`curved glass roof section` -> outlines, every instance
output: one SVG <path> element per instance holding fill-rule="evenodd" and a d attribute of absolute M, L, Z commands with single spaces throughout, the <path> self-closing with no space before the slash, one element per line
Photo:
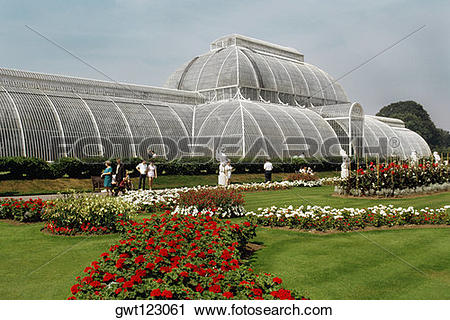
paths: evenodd
<path fill-rule="evenodd" d="M 193 106 L 174 103 L 71 93 L 54 92 L 32 89 L 7 88 L 0 85 L 0 145 L 0 156 L 34 156 L 50 161 L 65 156 L 83 158 L 93 156 L 147 157 L 147 147 L 151 147 L 159 156 L 168 157 L 170 152 L 178 152 L 178 148 L 164 148 L 163 145 L 173 146 L 176 142 L 184 150 L 188 150 L 190 130 L 192 124 Z"/>
<path fill-rule="evenodd" d="M 293 105 L 304 105 L 308 104 L 321 105 L 345 103 L 348 99 L 341 85 L 333 80 L 331 76 L 317 67 L 303 61 L 303 55 L 294 49 L 282 47 L 265 42 L 237 35 L 233 35 L 216 40 L 211 46 L 211 51 L 193 59 L 171 75 L 165 85 L 166 87 L 180 90 L 206 92 L 213 90 L 233 87 L 254 89 L 264 93 L 257 98 L 267 97 L 267 92 L 273 92 L 279 96 L 269 101 L 275 103 L 287 103 Z M 261 100 L 248 95 L 253 100 Z M 291 98 L 282 98 L 287 95 Z"/>
<path fill-rule="evenodd" d="M 340 146 L 336 135 L 330 125 L 322 118 L 313 111 L 303 108 L 238 99 L 227 101 L 222 101 L 196 106 L 192 140 L 196 144 L 209 138 L 215 138 L 215 146 L 224 146 L 230 156 L 246 157 L 267 156 L 275 158 L 284 158 L 303 154 L 307 157 L 322 157 L 339 155 Z"/>
<path fill-rule="evenodd" d="M 419 157 L 431 156 L 431 151 L 425 140 L 418 134 L 406 128 L 398 126 L 389 126 L 386 122 L 378 120 L 378 117 L 366 116 L 364 122 L 364 152 L 369 156 L 375 156 L 378 154 L 382 156 L 397 156 L 404 159 L 409 158 L 414 150 Z"/>

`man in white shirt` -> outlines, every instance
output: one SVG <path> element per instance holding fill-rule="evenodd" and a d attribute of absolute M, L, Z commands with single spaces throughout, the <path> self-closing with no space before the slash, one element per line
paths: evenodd
<path fill-rule="evenodd" d="M 264 164 L 265 178 L 265 182 L 271 182 L 272 176 L 273 165 L 272 164 L 269 159 L 267 159 Z"/>
<path fill-rule="evenodd" d="M 139 187 L 137 188 L 141 189 L 141 185 L 142 185 L 142 189 L 145 190 L 145 182 L 147 177 L 147 173 L 148 167 L 145 160 L 144 160 L 136 166 L 136 170 L 140 173 L 139 180 Z"/>

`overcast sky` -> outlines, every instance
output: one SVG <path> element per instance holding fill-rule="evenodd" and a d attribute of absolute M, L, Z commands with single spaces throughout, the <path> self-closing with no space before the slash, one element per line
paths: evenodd
<path fill-rule="evenodd" d="M 256 1 L 233 0 L 173 1 L 167 0 L 53 1 L 49 0 L 29 1 L 0 1 L 0 67 L 101 79 L 105 77 L 36 35 L 24 26 L 28 25 L 62 45 L 117 81 L 162 86 L 169 75 L 186 61 L 209 50 L 209 43 L 225 34 L 237 33 L 298 49 L 305 57 L 306 62 L 316 65 L 337 78 L 423 25 L 426 27 L 361 68 L 340 81 L 351 101 L 361 102 L 367 114 L 374 114 L 383 106 L 395 101 L 411 99 L 423 104 L 439 127 L 450 129 L 450 35 L 450 0 L 373 1 L 304 1 L 300 0 Z"/>

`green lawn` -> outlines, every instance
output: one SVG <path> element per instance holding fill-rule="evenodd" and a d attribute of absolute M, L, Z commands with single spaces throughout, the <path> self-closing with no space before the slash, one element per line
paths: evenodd
<path fill-rule="evenodd" d="M 75 277 L 80 274 L 91 261 L 96 260 L 103 251 L 109 249 L 110 245 L 120 237 L 116 235 L 112 235 L 89 237 L 69 237 L 55 236 L 39 232 L 44 223 L 39 223 L 15 225 L 0 221 L 0 273 L 2 277 L 0 284 L 0 299 L 66 299 L 70 294 L 70 286 L 75 283 Z"/>
<path fill-rule="evenodd" d="M 321 235 L 292 231 L 263 229 L 259 228 L 255 241 L 265 246 L 254 254 L 250 262 L 255 269 L 273 273 L 282 277 L 288 288 L 296 288 L 314 299 L 450 299 L 450 229 L 425 229 L 374 231 L 361 233 L 377 243 L 423 271 L 424 276 L 357 233 L 344 233 Z M 11 224 L 0 220 L 0 271 L 3 277 L 0 283 L 0 299 L 66 299 L 70 294 L 69 289 L 77 275 L 113 243 L 119 239 L 118 235 L 87 237 L 69 237 L 55 236 L 39 232 L 44 223 L 30 224 Z M 331 197 L 332 187 L 321 187 L 247 193 L 245 197 L 247 209 L 276 205 L 298 205 L 306 203 L 324 205 L 362 207 L 379 203 L 435 207 L 450 204 L 450 193 L 407 199 L 386 201 L 361 199 L 344 199 Z"/>
<path fill-rule="evenodd" d="M 81 179 L 59 178 L 57 179 L 14 180 L 10 180 L 0 181 L 0 196 L 15 196 L 26 195 L 53 194 L 61 192 L 70 192 L 70 190 L 74 190 L 78 192 L 88 192 L 92 191 L 91 179 Z M 163 188 L 190 187 L 200 185 L 217 185 L 217 175 L 203 175 L 181 176 L 173 175 L 167 176 L 163 175 L 158 177 L 155 181 L 154 188 Z M 263 182 L 264 178 L 263 174 L 234 174 L 232 177 L 232 182 L 244 183 L 259 182 Z M 272 178 L 276 181 L 282 181 L 289 173 L 275 173 Z M 326 177 L 335 176 L 337 172 L 318 172 L 319 177 Z M 133 178 L 134 187 L 138 188 L 138 178 Z M 148 181 L 146 185 L 148 188 Z"/>
<path fill-rule="evenodd" d="M 450 299 L 450 229 L 422 229 L 358 232 L 344 234 L 316 235 L 291 231 L 260 229 L 255 240 L 264 245 L 264 248 L 256 252 L 252 260 L 252 264 L 255 270 L 273 273 L 281 277 L 288 288 L 297 288 L 313 299 Z M 378 245 L 392 252 L 394 256 L 382 249 Z M 417 271 L 407 263 L 419 269 L 422 273 Z"/>
<path fill-rule="evenodd" d="M 287 190 L 280 190 L 260 192 L 254 192 L 245 194 L 246 209 L 249 211 L 272 206 L 286 206 L 291 205 L 295 206 L 306 205 L 311 205 L 330 206 L 338 208 L 348 207 L 361 208 L 381 204 L 387 205 L 392 204 L 396 206 L 408 207 L 413 206 L 419 208 L 429 207 L 434 208 L 450 205 L 450 192 L 442 193 L 438 194 L 399 199 L 375 199 L 353 198 L 344 198 L 332 196 L 334 188 L 333 186 L 321 186 L 323 187 L 303 188 L 295 188 Z"/>

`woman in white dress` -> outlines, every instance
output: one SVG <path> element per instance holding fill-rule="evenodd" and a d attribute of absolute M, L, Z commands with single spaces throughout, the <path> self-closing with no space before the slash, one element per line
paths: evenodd
<path fill-rule="evenodd" d="M 225 163 L 221 162 L 219 166 L 218 184 L 220 186 L 224 186 L 226 185 L 226 181 L 225 166 L 226 166 Z"/>
<path fill-rule="evenodd" d="M 157 177 L 157 170 L 155 165 L 151 160 L 147 168 L 147 175 L 149 182 L 149 190 L 152 190 L 154 178 L 155 180 Z"/>

